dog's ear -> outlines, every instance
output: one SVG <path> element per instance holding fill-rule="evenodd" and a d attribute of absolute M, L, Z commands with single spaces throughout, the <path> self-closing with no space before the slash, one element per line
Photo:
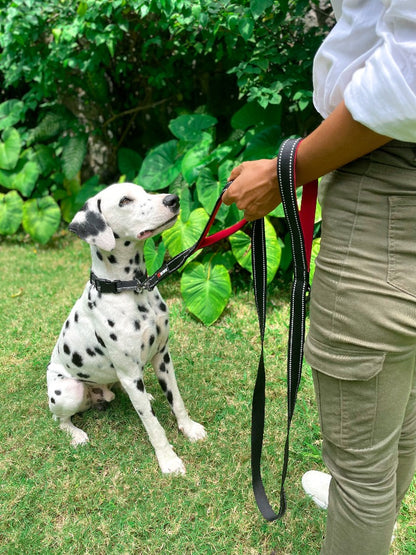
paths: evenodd
<path fill-rule="evenodd" d="M 113 231 L 107 223 L 101 212 L 100 199 L 93 198 L 86 202 L 82 209 L 75 215 L 68 228 L 72 232 L 73 232 L 88 243 L 106 251 L 110 251 L 114 249 L 115 245 L 115 239 Z"/>

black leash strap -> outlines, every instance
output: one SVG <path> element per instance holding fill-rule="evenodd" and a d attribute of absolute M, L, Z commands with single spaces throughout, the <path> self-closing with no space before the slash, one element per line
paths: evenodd
<path fill-rule="evenodd" d="M 261 460 L 265 415 L 265 375 L 263 346 L 266 314 L 267 273 L 264 228 L 263 220 L 256 220 L 253 225 L 252 254 L 254 289 L 259 322 L 261 341 L 261 352 L 256 382 L 253 395 L 252 413 L 251 447 L 253 492 L 259 509 L 266 520 L 273 521 L 282 517 L 286 510 L 286 499 L 284 487 L 288 467 L 289 451 L 289 433 L 302 371 L 303 349 L 305 330 L 305 317 L 307 297 L 309 292 L 309 263 L 305 249 L 305 244 L 297 204 L 295 185 L 295 169 L 296 151 L 301 139 L 288 139 L 281 146 L 277 161 L 277 172 L 283 207 L 290 234 L 294 266 L 294 278 L 292 287 L 287 364 L 287 425 L 280 493 L 280 508 L 276 515 L 268 500 L 261 477 Z"/>

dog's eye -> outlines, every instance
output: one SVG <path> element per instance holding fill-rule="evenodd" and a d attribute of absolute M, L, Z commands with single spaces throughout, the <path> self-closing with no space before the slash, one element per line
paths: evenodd
<path fill-rule="evenodd" d="M 125 206 L 134 201 L 130 198 L 125 196 L 119 201 L 119 206 L 122 207 L 123 207 Z"/>

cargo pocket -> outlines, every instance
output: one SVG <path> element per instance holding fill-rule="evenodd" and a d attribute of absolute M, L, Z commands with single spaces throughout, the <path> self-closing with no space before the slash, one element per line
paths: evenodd
<path fill-rule="evenodd" d="M 313 375 L 320 420 L 322 435 L 338 447 L 349 449 L 365 449 L 371 447 L 374 439 L 374 425 L 377 414 L 377 401 L 378 375 L 382 369 L 385 357 L 384 352 L 364 351 L 351 351 L 326 346 L 309 337 L 307 348 L 307 360 L 313 369 Z"/>
<path fill-rule="evenodd" d="M 389 223 L 388 268 L 387 280 L 390 285 L 416 298 L 416 197 L 407 196 L 403 197 L 393 196 L 389 198 Z"/>

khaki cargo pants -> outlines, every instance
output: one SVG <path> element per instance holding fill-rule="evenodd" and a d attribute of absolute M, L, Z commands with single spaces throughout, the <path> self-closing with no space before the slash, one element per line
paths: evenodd
<path fill-rule="evenodd" d="M 416 464 L 416 387 L 415 366 L 416 344 L 416 144 L 393 141 L 386 146 L 331 174 L 322 180 L 322 208 L 323 220 L 321 246 L 312 287 L 310 318 L 311 324 L 305 347 L 305 358 L 312 368 L 323 439 L 323 459 L 333 478 L 331 482 L 326 532 L 321 553 L 328 555 L 383 555 L 388 553 L 394 524 L 403 498 L 414 476 Z"/>

